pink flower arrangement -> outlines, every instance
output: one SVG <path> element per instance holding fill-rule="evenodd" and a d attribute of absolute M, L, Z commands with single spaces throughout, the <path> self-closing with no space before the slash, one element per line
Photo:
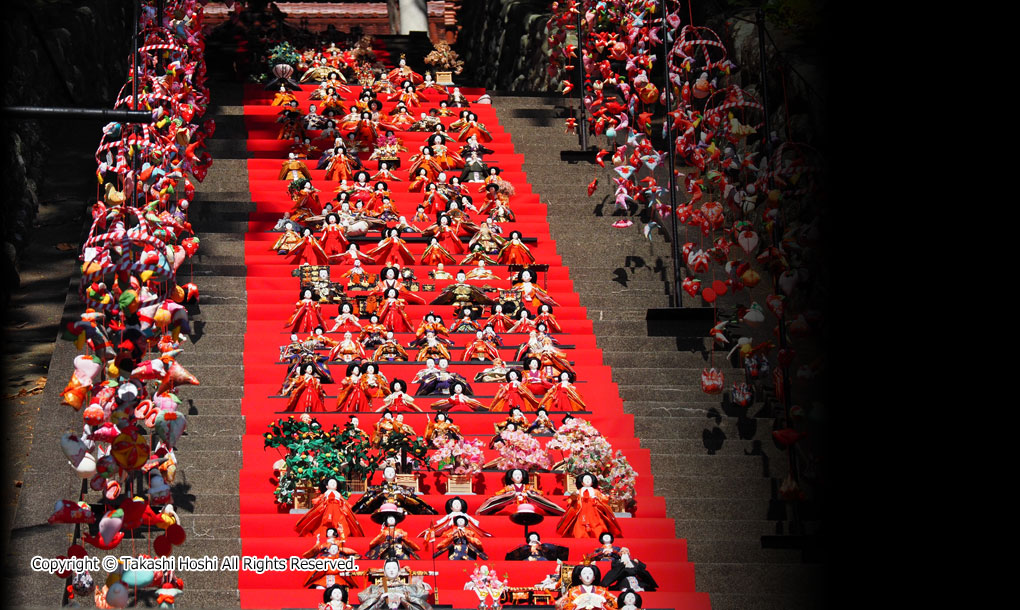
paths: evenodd
<path fill-rule="evenodd" d="M 603 484 L 600 480 L 600 487 L 612 497 L 626 501 L 634 499 L 637 473 L 631 466 L 626 458 L 618 449 L 609 472 L 607 484 Z"/>
<path fill-rule="evenodd" d="M 551 464 L 550 458 L 537 439 L 529 434 L 519 431 L 510 431 L 504 430 L 500 435 L 503 442 L 499 446 L 500 457 L 497 461 L 497 467 L 502 470 L 507 470 L 518 468 L 530 471 L 535 470 L 547 470 Z"/>
<path fill-rule="evenodd" d="M 458 440 L 446 439 L 440 441 L 438 448 L 429 458 L 437 470 L 444 470 L 456 475 L 470 475 L 480 472 L 484 458 L 482 443 L 478 440 Z"/>

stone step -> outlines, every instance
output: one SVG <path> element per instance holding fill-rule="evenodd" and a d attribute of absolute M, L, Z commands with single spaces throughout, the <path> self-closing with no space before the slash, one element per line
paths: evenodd
<path fill-rule="evenodd" d="M 688 520 L 713 519 L 745 520 L 768 519 L 768 502 L 758 498 L 667 498 L 667 503 L 671 516 Z"/>
<path fill-rule="evenodd" d="M 216 202 L 228 202 L 232 201 L 240 203 L 251 203 L 251 194 L 247 184 L 243 187 L 232 191 L 205 192 L 204 190 L 197 190 L 195 196 L 194 200 L 196 204 L 207 201 Z"/>
<path fill-rule="evenodd" d="M 185 471 L 192 470 L 225 469 L 239 469 L 241 465 L 242 452 L 240 446 L 233 449 L 222 448 L 207 450 L 192 449 L 187 452 L 187 460 L 181 460 L 178 465 L 179 470 Z M 202 436 L 206 436 L 208 431 L 204 429 L 199 429 Z"/>
<path fill-rule="evenodd" d="M 775 417 L 774 413 L 762 402 L 758 402 L 746 407 L 741 407 L 734 405 L 728 405 L 718 400 L 708 400 L 701 402 L 695 402 L 645 401 L 626 401 L 626 410 L 642 420 L 654 421 L 658 419 L 667 418 L 671 420 L 688 418 L 701 419 L 709 419 L 716 421 L 724 419 L 738 421 L 747 426 L 765 426 L 760 420 Z"/>
<path fill-rule="evenodd" d="M 699 590 L 709 594 L 713 610 L 817 610 L 823 607 L 819 596 L 781 596 L 771 595 L 730 593 L 737 588 L 732 584 L 722 592 L 718 592 L 701 589 L 699 580 Z M 750 589 L 740 586 L 744 590 Z"/>
<path fill-rule="evenodd" d="M 803 563 L 803 552 L 793 549 L 762 549 L 759 541 L 733 540 L 722 540 L 705 543 L 688 540 L 687 544 L 689 561 L 698 564 L 723 563 L 760 563 L 799 564 Z"/>
<path fill-rule="evenodd" d="M 708 395 L 701 391 L 699 386 L 675 387 L 657 387 L 647 384 L 636 385 L 626 382 L 617 382 L 620 389 L 621 396 L 626 402 L 635 401 L 666 401 L 679 404 L 704 403 L 710 403 L 721 404 L 722 395 Z"/>
<path fill-rule="evenodd" d="M 609 335 L 596 337 L 596 343 L 603 351 L 608 363 L 609 356 L 619 353 L 643 350 L 655 353 L 663 352 L 668 353 L 677 351 L 675 338 L 661 337 L 652 337 Z"/>
<path fill-rule="evenodd" d="M 237 493 L 193 493 L 190 489 L 185 491 L 183 487 L 173 490 L 175 509 L 185 522 L 189 519 L 202 515 L 238 514 L 240 510 L 239 497 Z M 208 471 L 197 471 L 192 473 L 191 480 L 195 480 Z M 192 458 L 190 452 L 187 457 Z M 220 492 L 226 491 L 220 488 Z"/>
<path fill-rule="evenodd" d="M 759 453 L 768 451 L 762 441 L 729 440 L 710 435 L 696 439 L 680 437 L 670 429 L 662 438 L 656 438 L 655 433 L 637 432 L 641 447 L 648 450 L 655 455 L 674 452 L 678 455 L 714 455 L 745 456 L 749 453 Z M 671 423 L 668 419 L 659 419 L 659 427 L 668 428 Z M 774 452 L 778 450 L 773 447 L 769 447 Z"/>
<path fill-rule="evenodd" d="M 653 472 L 669 472 L 677 474 L 690 474 L 695 473 L 705 476 L 735 476 L 742 477 L 765 476 L 769 475 L 764 464 L 765 456 L 704 455 L 678 455 L 667 451 L 663 453 L 652 453 Z"/>
<path fill-rule="evenodd" d="M 720 421 L 713 419 L 689 418 L 674 418 L 665 423 L 660 420 L 659 425 L 668 425 L 671 429 L 676 430 L 676 439 L 691 439 L 720 438 L 725 441 L 746 443 L 756 440 L 760 441 L 769 437 L 771 433 L 771 426 L 753 425 L 749 426 L 732 419 L 724 419 Z M 627 413 L 629 403 L 624 402 L 624 409 Z M 692 475 L 697 473 L 681 473 L 687 475 Z M 641 433 L 638 429 L 637 434 L 641 438 Z M 667 471 L 660 474 L 671 474 Z M 637 420 L 634 426 L 637 430 Z"/>
<path fill-rule="evenodd" d="M 703 367 L 694 368 L 690 367 L 686 368 L 676 367 L 667 369 L 649 368 L 645 366 L 633 367 L 615 366 L 613 370 L 613 379 L 619 383 L 625 380 L 639 382 L 662 387 L 675 386 L 700 387 L 700 383 Z M 716 366 L 724 373 L 724 379 L 732 380 L 743 379 L 744 375 L 742 369 L 721 368 L 720 363 Z"/>
<path fill-rule="evenodd" d="M 200 471 L 196 469 L 190 475 L 186 472 L 179 472 L 175 481 L 172 485 L 173 492 L 182 495 L 193 495 L 197 497 L 207 494 L 221 492 L 225 489 L 235 490 L 239 489 L 239 471 L 235 469 L 219 469 Z"/>
<path fill-rule="evenodd" d="M 679 352 L 674 348 L 670 351 L 649 349 L 645 351 L 623 351 L 603 352 L 604 361 L 608 366 L 621 368 L 638 364 L 657 367 L 694 367 L 701 368 L 709 365 L 701 353 Z"/>
<path fill-rule="evenodd" d="M 735 582 L 739 582 L 753 590 L 766 596 L 815 597 L 822 593 L 826 576 L 824 566 L 813 564 L 732 563 L 695 564 L 696 581 L 699 588 L 706 591 L 727 590 Z M 717 607 L 713 598 L 713 608 Z"/>
<path fill-rule="evenodd" d="M 770 498 L 772 484 L 770 480 L 761 476 L 749 477 L 723 476 L 677 475 L 662 473 L 654 477 L 654 489 L 656 494 L 667 498 L 667 502 L 671 498 Z"/>
<path fill-rule="evenodd" d="M 785 524 L 766 520 L 701 519 L 684 519 L 675 517 L 675 536 L 689 540 L 696 540 L 708 543 L 718 540 L 739 540 L 758 541 L 762 535 L 774 535 L 781 532 Z M 709 590 L 699 580 L 697 587 L 700 590 Z"/>

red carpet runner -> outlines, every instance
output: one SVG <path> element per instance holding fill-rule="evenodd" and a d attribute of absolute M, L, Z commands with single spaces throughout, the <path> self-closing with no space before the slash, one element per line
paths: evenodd
<path fill-rule="evenodd" d="M 269 249 L 281 234 L 270 230 L 292 203 L 287 194 L 287 182 L 277 178 L 290 143 L 276 139 L 278 107 L 269 106 L 273 93 L 249 85 L 245 93 L 245 117 L 253 159 L 249 160 L 250 191 L 258 210 L 251 215 L 246 242 L 248 316 L 245 343 L 245 389 L 242 407 L 247 429 L 240 480 L 240 533 L 244 556 L 299 556 L 314 544 L 314 537 L 299 537 L 293 528 L 300 516 L 279 510 L 273 499 L 272 466 L 280 455 L 262 447 L 267 424 L 283 416 L 285 399 L 275 396 L 285 378 L 285 365 L 277 363 L 280 346 L 289 343 L 289 332 L 283 329 L 298 297 L 298 279 L 290 275 L 295 266 Z M 529 245 L 538 263 L 551 265 L 546 280 L 538 281 L 560 305 L 554 312 L 564 331 L 557 337 L 577 371 L 577 388 L 593 413 L 580 414 L 605 435 L 615 450 L 622 450 L 638 474 L 634 517 L 619 519 L 624 534 L 615 543 L 630 548 L 633 557 L 646 563 L 660 590 L 642 594 L 644 608 L 709 609 L 708 594 L 695 593 L 694 566 L 687 561 L 686 542 L 674 537 L 674 522 L 666 518 L 664 499 L 653 495 L 649 451 L 641 449 L 634 433 L 632 416 L 624 413 L 618 391 L 596 345 L 593 330 L 548 231 L 545 206 L 532 191 L 522 170 L 523 156 L 514 153 L 509 133 L 503 130 L 491 105 L 470 105 L 494 136 L 486 162 L 503 168 L 502 176 L 517 188 L 510 202 L 518 222 L 503 223 L 505 237 L 515 229 L 538 242 Z M 321 591 L 302 589 L 307 572 L 269 572 L 261 575 L 242 571 L 238 581 L 243 608 L 313 608 L 322 601 Z M 494 535 L 483 542 L 497 575 L 509 574 L 510 587 L 532 586 L 554 571 L 555 562 L 503 562 L 504 554 L 523 543 L 523 529 L 503 515 L 479 516 L 480 526 Z M 462 608 L 478 607 L 476 595 L 462 589 L 476 561 L 448 561 L 444 555 L 437 560 L 439 604 Z M 407 192 L 407 158 L 425 142 L 425 132 L 400 132 L 406 148 L 397 175 L 404 181 L 389 185 L 395 205 L 409 220 L 423 195 Z M 544 540 L 570 548 L 569 563 L 576 564 L 598 545 L 595 539 L 562 539 L 555 534 L 559 517 L 550 517 L 534 528 Z M 506 413 L 456 413 L 452 415 L 465 435 L 482 439 L 486 446 L 493 433 L 493 423 L 504 420 Z M 445 477 L 429 472 L 421 478 L 422 499 L 443 515 Z M 488 406 L 498 384 L 473 382 L 474 374 L 488 365 L 453 364 L 450 368 L 472 381 L 475 397 Z M 470 514 L 501 485 L 502 472 L 485 472 L 483 485 L 475 484 L 475 495 L 465 496 Z M 410 379 L 424 364 L 412 361 L 417 350 L 409 349 L 410 363 L 383 364 L 379 370 L 388 378 Z M 415 327 L 431 309 L 442 315 L 448 326 L 455 318 L 449 305 L 407 305 L 407 314 Z M 349 537 L 346 544 L 363 555 L 379 528 L 367 515 L 358 515 L 367 537 Z M 541 473 L 541 487 L 548 498 L 565 506 L 562 477 Z M 323 204 L 330 199 L 336 186 L 308 161 Z M 501 356 L 508 363 L 527 335 L 504 334 Z M 438 517 L 411 515 L 399 526 L 413 536 Z M 400 562 L 414 570 L 433 570 L 431 552 L 422 552 L 422 560 Z M 314 414 L 324 427 L 348 422 L 348 414 Z M 450 334 L 457 345 L 449 348 L 455 359 L 474 334 Z M 425 414 L 405 414 L 405 419 L 420 435 L 426 427 Z M 360 414 L 360 427 L 371 434 L 379 415 Z M 327 409 L 336 403 L 337 384 L 325 385 Z M 449 281 L 436 281 L 436 293 L 418 292 L 429 303 Z M 345 366 L 338 362 L 329 366 L 337 382 L 343 378 Z M 418 280 L 428 282 L 429 266 L 414 265 Z M 439 96 L 431 94 L 427 105 L 414 111 L 415 115 L 437 105 Z M 307 112 L 310 86 L 296 95 Z M 358 559 L 360 568 L 381 567 L 382 561 Z M 408 243 L 417 261 L 426 244 Z M 323 305 L 324 318 L 337 316 L 336 305 Z M 483 282 L 507 290 L 511 282 L 502 279 Z M 360 243 L 363 252 L 373 248 L 379 232 L 371 232 L 371 243 Z M 416 404 L 425 408 L 438 397 L 419 397 Z M 505 266 L 491 266 L 501 279 L 509 276 Z M 334 282 L 348 266 L 332 265 Z M 463 90 L 468 99 L 477 99 L 482 90 Z M 414 337 L 410 333 L 396 336 L 404 346 Z M 352 86 L 353 93 L 343 96 L 349 104 L 361 90 Z M 557 427 L 564 413 L 549 413 Z M 461 266 L 448 264 L 447 270 L 454 274 Z M 607 562 L 598 563 L 604 574 L 610 568 Z M 376 274 L 382 266 L 370 265 L 368 271 Z M 356 591 L 351 591 L 350 603 L 357 605 Z M 352 494 L 348 501 L 353 505 L 361 494 Z M 487 449 L 486 461 L 499 454 Z M 386 101 L 382 112 L 388 112 L 394 104 Z M 374 174 L 375 161 L 365 163 Z M 442 119 L 447 126 L 457 116 Z M 484 195 L 474 194 L 476 204 Z"/>

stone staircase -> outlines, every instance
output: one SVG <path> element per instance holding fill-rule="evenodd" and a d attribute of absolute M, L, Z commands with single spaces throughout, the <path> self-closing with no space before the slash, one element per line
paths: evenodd
<path fill-rule="evenodd" d="M 647 308 L 670 306 L 669 281 L 672 271 L 671 246 L 657 231 L 650 241 L 643 236 L 641 219 L 633 215 L 634 225 L 628 228 L 612 228 L 614 184 L 609 169 L 585 163 L 574 165 L 560 161 L 560 150 L 579 150 L 577 135 L 567 134 L 554 106 L 564 106 L 564 98 L 493 96 L 501 124 L 512 133 L 515 151 L 525 155 L 524 169 L 533 188 L 549 207 L 550 231 L 595 329 L 597 343 L 625 402 L 625 410 L 635 416 L 635 428 L 643 447 L 650 449 L 656 493 L 666 497 L 668 514 L 676 522 L 676 536 L 687 539 L 690 559 L 696 566 L 697 591 L 709 593 L 715 610 L 795 610 L 819 607 L 823 577 L 821 565 L 804 563 L 800 551 L 762 549 L 761 536 L 786 533 L 785 515 L 773 508 L 779 481 L 787 473 L 786 454 L 771 439 L 772 417 L 754 418 L 762 404 L 743 409 L 725 407 L 719 397 L 708 396 L 700 390 L 700 372 L 708 365 L 707 350 L 679 352 L 675 338 L 648 337 L 645 316 Z M 723 371 L 728 384 L 745 376 L 717 352 L 713 364 Z M 597 175 L 600 185 L 591 198 L 585 196 L 586 185 Z M 684 306 L 701 304 L 683 293 Z"/>

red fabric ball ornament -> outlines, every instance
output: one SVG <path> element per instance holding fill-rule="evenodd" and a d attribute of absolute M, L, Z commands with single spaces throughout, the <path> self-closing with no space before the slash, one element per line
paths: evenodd
<path fill-rule="evenodd" d="M 186 532 L 183 527 L 178 524 L 175 524 L 168 527 L 165 534 L 169 541 L 174 545 L 182 545 L 186 539 Z"/>
<path fill-rule="evenodd" d="M 69 557 L 85 557 L 87 553 L 85 547 L 79 544 L 74 544 L 69 547 L 67 553 Z"/>
<path fill-rule="evenodd" d="M 172 545 L 168 537 L 164 534 L 156 537 L 153 541 L 153 549 L 157 556 L 168 556 L 172 550 Z"/>
<path fill-rule="evenodd" d="M 719 296 L 725 295 L 727 292 L 727 287 L 725 283 L 719 280 L 715 280 L 712 284 L 711 289 Z"/>
<path fill-rule="evenodd" d="M 702 292 L 702 297 L 706 303 L 712 303 L 716 300 L 717 296 L 715 291 L 711 288 L 705 288 Z"/>

